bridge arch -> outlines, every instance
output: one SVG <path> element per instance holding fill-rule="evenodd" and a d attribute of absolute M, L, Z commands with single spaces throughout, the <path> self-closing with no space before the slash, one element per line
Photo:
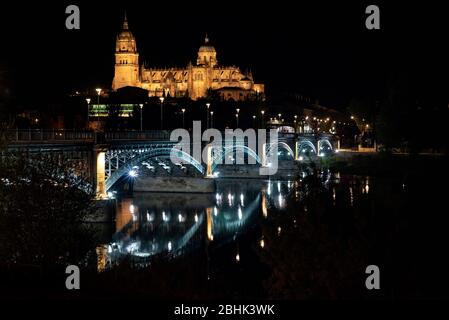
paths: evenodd
<path fill-rule="evenodd" d="M 256 160 L 256 162 L 260 164 L 262 163 L 260 158 L 255 151 L 250 148 L 246 146 L 240 145 L 235 145 L 226 147 L 220 148 L 218 148 L 218 153 L 216 148 L 214 148 L 215 154 L 214 158 L 213 156 L 212 171 L 214 171 L 215 170 L 218 164 L 222 164 L 225 163 L 225 160 L 228 155 L 233 154 L 237 151 L 242 151 L 247 155 L 252 158 Z"/>
<path fill-rule="evenodd" d="M 144 161 L 152 158 L 166 156 L 178 158 L 183 161 L 190 164 L 196 168 L 201 174 L 204 174 L 204 167 L 195 159 L 190 155 L 183 151 L 169 147 L 162 148 L 151 149 L 147 151 L 139 152 L 139 154 L 131 159 L 123 166 L 112 173 L 106 180 L 106 190 L 109 190 L 119 179 L 130 171 L 134 166 L 138 166 Z"/>
<path fill-rule="evenodd" d="M 317 150 L 314 144 L 309 140 L 301 140 L 298 145 L 299 153 L 299 154 L 304 153 L 305 153 L 305 147 L 309 147 L 312 151 L 313 153 L 317 154 Z"/>
<path fill-rule="evenodd" d="M 276 147 L 283 149 L 287 151 L 294 160 L 295 155 L 294 151 L 292 149 L 286 142 L 280 141 L 278 142 L 273 142 L 269 144 L 267 149 L 266 151 L 266 155 L 270 155 L 268 154 L 271 152 L 272 146 L 273 148 L 276 144 L 278 146 Z"/>
<path fill-rule="evenodd" d="M 321 149 L 323 149 L 324 146 L 327 146 L 330 150 L 331 152 L 333 149 L 333 147 L 331 142 L 327 139 L 322 139 L 320 140 L 319 141 L 319 146 L 320 150 L 317 151 L 320 153 L 321 153 Z"/>

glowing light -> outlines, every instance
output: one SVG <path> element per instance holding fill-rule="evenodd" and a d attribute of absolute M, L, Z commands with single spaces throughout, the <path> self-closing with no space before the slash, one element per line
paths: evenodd
<path fill-rule="evenodd" d="M 349 188 L 350 192 L 350 205 L 353 206 L 353 199 L 354 201 L 353 195 L 353 191 L 352 187 Z"/>
<path fill-rule="evenodd" d="M 213 236 L 213 221 L 212 212 L 212 208 L 206 208 L 207 221 L 207 237 L 209 241 L 213 241 L 214 237 Z"/>
<path fill-rule="evenodd" d="M 229 192 L 228 197 L 228 201 L 230 208 L 233 204 L 233 200 L 232 202 L 233 198 L 233 197 Z"/>
<path fill-rule="evenodd" d="M 278 199 L 279 207 L 281 207 L 282 209 L 283 205 L 283 198 L 281 194 L 278 195 Z"/>
<path fill-rule="evenodd" d="M 131 177 L 133 177 L 133 178 L 138 176 L 138 174 L 136 170 L 133 169 L 129 171 L 128 175 Z"/>
<path fill-rule="evenodd" d="M 303 157 L 301 156 L 299 156 L 299 161 L 303 161 Z"/>
<path fill-rule="evenodd" d="M 262 192 L 262 213 L 265 218 L 268 216 L 267 207 L 267 201 L 265 193 L 266 192 Z"/>
<path fill-rule="evenodd" d="M 282 230 L 283 229 L 279 226 L 277 230 L 278 232 L 278 236 L 280 236 Z"/>
<path fill-rule="evenodd" d="M 173 242 L 169 241 L 167 247 L 169 252 L 170 251 L 172 250 L 172 243 Z"/>
<path fill-rule="evenodd" d="M 214 216 L 217 216 L 218 214 L 218 210 L 216 206 L 214 208 Z"/>
<path fill-rule="evenodd" d="M 194 219 L 197 224 L 198 221 L 198 216 L 199 215 L 195 214 Z"/>
<path fill-rule="evenodd" d="M 237 262 L 240 262 L 240 257 L 239 253 L 237 253 L 235 258 Z"/>
<path fill-rule="evenodd" d="M 217 193 L 216 196 L 216 203 L 217 205 L 221 205 L 222 201 L 222 195 Z"/>
<path fill-rule="evenodd" d="M 242 193 L 240 196 L 241 205 L 243 208 L 244 204 L 244 196 Z"/>
<path fill-rule="evenodd" d="M 178 221 L 181 222 L 182 222 L 182 215 L 180 214 L 178 214 Z"/>
<path fill-rule="evenodd" d="M 365 191 L 365 193 L 369 193 L 369 184 L 366 184 L 364 189 Z"/>
<path fill-rule="evenodd" d="M 239 220 L 241 220 L 243 216 L 243 214 L 240 206 L 238 209 L 238 216 Z"/>
<path fill-rule="evenodd" d="M 129 210 L 132 215 L 135 211 L 135 207 L 132 203 L 129 207 Z"/>
<path fill-rule="evenodd" d="M 261 248 L 263 249 L 265 247 L 265 243 L 263 237 L 260 241 L 260 243 L 259 243 Z"/>

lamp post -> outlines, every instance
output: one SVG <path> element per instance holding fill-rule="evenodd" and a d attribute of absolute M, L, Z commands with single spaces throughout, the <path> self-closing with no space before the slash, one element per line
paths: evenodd
<path fill-rule="evenodd" d="M 96 88 L 97 96 L 97 123 L 98 121 L 97 125 L 99 125 L 99 101 L 102 89 L 100 88 Z"/>
<path fill-rule="evenodd" d="M 186 109 L 184 108 L 181 109 L 182 113 L 182 123 L 184 129 L 185 127 L 185 113 Z"/>
<path fill-rule="evenodd" d="M 209 128 L 209 111 L 210 103 L 206 103 L 206 109 L 207 107 L 206 114 L 206 129 Z"/>
<path fill-rule="evenodd" d="M 210 111 L 210 117 L 211 115 L 210 122 L 210 127 L 213 128 L 213 116 L 214 112 L 212 111 Z"/>
<path fill-rule="evenodd" d="M 253 127 L 257 126 L 256 125 L 256 115 L 251 116 L 253 117 Z"/>
<path fill-rule="evenodd" d="M 91 100 L 91 98 L 86 98 L 87 106 L 87 114 L 86 123 L 86 127 L 88 127 L 89 119 L 89 107 Z"/>
<path fill-rule="evenodd" d="M 264 127 L 264 117 L 265 111 L 263 110 L 261 110 L 261 123 L 263 129 Z"/>
<path fill-rule="evenodd" d="M 143 129 L 143 104 L 138 105 L 140 106 L 140 130 L 142 133 Z"/>
<path fill-rule="evenodd" d="M 161 97 L 159 98 L 161 103 L 160 112 L 160 127 L 162 131 L 163 129 L 163 103 L 165 98 L 163 97 Z"/>
<path fill-rule="evenodd" d="M 237 129 L 239 126 L 239 113 L 240 109 L 238 107 L 236 110 L 236 123 Z"/>

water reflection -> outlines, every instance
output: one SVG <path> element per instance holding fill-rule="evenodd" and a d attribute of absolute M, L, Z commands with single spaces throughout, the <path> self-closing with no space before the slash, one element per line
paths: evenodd
<path fill-rule="evenodd" d="M 224 243 L 235 240 L 235 236 L 242 231 L 254 221 L 268 217 L 270 209 L 284 210 L 286 206 L 286 199 L 293 189 L 294 185 L 293 181 L 264 180 L 222 180 L 217 182 L 217 194 L 175 194 L 153 193 L 135 193 L 132 198 L 117 199 L 116 230 L 111 243 L 97 248 L 97 254 L 99 258 L 98 269 L 102 270 L 128 256 L 136 263 L 144 265 L 149 263 L 152 256 L 160 254 L 174 257 L 181 254 L 187 250 L 195 250 L 205 241 L 217 243 Z M 263 237 L 259 244 L 263 248 L 265 244 Z M 237 252 L 237 262 L 241 258 Z"/>

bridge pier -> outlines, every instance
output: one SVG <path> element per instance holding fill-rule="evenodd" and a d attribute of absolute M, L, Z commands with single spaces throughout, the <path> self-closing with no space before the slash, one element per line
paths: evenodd
<path fill-rule="evenodd" d="M 297 161 L 299 161 L 299 142 L 297 139 L 295 142 L 295 150 L 294 159 Z"/>
<path fill-rule="evenodd" d="M 94 179 L 94 184 L 96 188 L 96 195 L 97 199 L 107 199 L 106 185 L 105 176 L 106 178 L 105 165 L 105 158 L 106 148 L 103 146 L 94 146 L 94 156 L 95 162 L 93 175 Z"/>
<path fill-rule="evenodd" d="M 266 167 L 267 165 L 267 161 L 266 148 L 266 144 L 265 142 L 262 146 L 262 152 L 261 165 L 262 167 Z"/>
<path fill-rule="evenodd" d="M 207 163 L 206 176 L 207 178 L 211 178 L 213 177 L 212 166 L 213 159 L 212 158 L 212 146 L 208 146 L 207 149 Z"/>

